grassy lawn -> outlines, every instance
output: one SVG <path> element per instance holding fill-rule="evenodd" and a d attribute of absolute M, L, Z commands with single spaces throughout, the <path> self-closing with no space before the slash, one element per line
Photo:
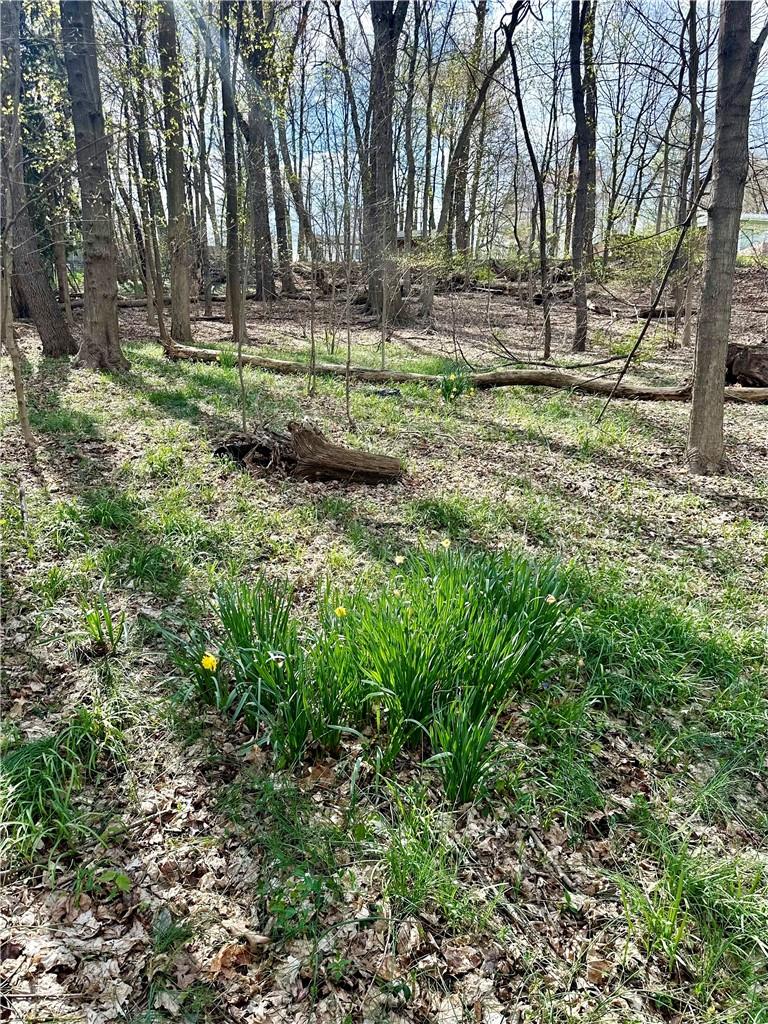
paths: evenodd
<path fill-rule="evenodd" d="M 727 407 L 733 474 L 718 480 L 696 481 L 682 470 L 688 408 L 672 403 L 616 403 L 597 428 L 601 400 L 539 389 L 496 390 L 445 400 L 436 388 L 355 386 L 347 425 L 343 380 L 319 378 L 312 398 L 304 379 L 245 370 L 248 423 L 279 426 L 307 414 L 335 441 L 400 456 L 408 476 L 395 487 L 296 482 L 275 474 L 253 475 L 212 455 L 212 442 L 240 426 L 238 373 L 232 366 L 166 362 L 156 343 L 128 345 L 131 373 L 109 378 L 42 361 L 28 367 L 28 394 L 45 484 L 27 473 L 9 400 L 3 487 L 5 637 L 3 759 L 8 963 L 19 961 L 32 934 L 41 952 L 35 986 L 20 989 L 24 1019 L 76 1019 L 85 998 L 127 1020 L 653 1022 L 768 1023 L 768 867 L 766 623 L 768 619 L 768 420 L 763 409 Z M 448 373 L 453 363 L 392 346 L 390 365 Z M 354 351 L 356 365 L 378 365 L 371 345 Z M 88 926 L 89 952 L 69 939 Z"/>

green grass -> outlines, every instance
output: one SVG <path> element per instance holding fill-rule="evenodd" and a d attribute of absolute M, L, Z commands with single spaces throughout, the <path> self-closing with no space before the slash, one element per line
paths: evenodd
<path fill-rule="evenodd" d="M 386 829 L 382 863 L 384 896 L 390 904 L 392 916 L 397 920 L 426 912 L 437 912 L 451 929 L 464 930 L 477 923 L 480 908 L 462 885 L 459 876 L 464 853 L 450 839 L 451 820 L 437 813 L 427 799 L 423 790 L 407 790 L 403 792 L 393 792 L 393 819 Z"/>
<path fill-rule="evenodd" d="M 232 821 L 232 827 L 264 857 L 263 881 L 258 890 L 259 929 L 268 930 L 275 939 L 285 940 L 301 936 L 316 936 L 323 930 L 325 913 L 342 892 L 343 865 L 355 844 L 358 827 L 352 820 L 338 826 L 323 819 L 322 813 L 289 777 L 263 778 L 250 773 L 224 791 L 220 799 L 220 807 Z"/>
<path fill-rule="evenodd" d="M 658 877 L 651 887 L 620 878 L 619 882 L 630 934 L 638 939 L 648 955 L 660 958 L 671 978 L 683 972 L 695 979 L 691 991 L 703 1009 L 728 992 L 750 999 L 759 992 L 761 967 L 768 952 L 768 876 L 765 865 L 756 859 L 717 855 L 693 848 L 691 842 L 653 818 L 648 809 L 638 806 L 638 823 L 645 836 L 648 849 L 658 862 Z"/>
<path fill-rule="evenodd" d="M 219 589 L 212 610 L 220 627 L 215 634 L 192 624 L 187 640 L 173 640 L 177 662 L 203 699 L 233 718 L 241 718 L 256 736 L 265 729 L 265 738 L 286 763 L 297 759 L 313 744 L 335 752 L 344 733 L 357 732 L 368 723 L 379 735 L 375 756 L 382 766 L 389 766 L 404 747 L 419 746 L 427 737 L 436 713 L 461 701 L 467 727 L 463 740 L 452 747 L 444 729 L 448 721 L 444 714 L 434 730 L 443 760 L 452 759 L 451 777 L 469 772 L 469 757 L 476 758 L 470 776 L 483 776 L 483 755 L 476 750 L 476 738 L 486 732 L 486 720 L 503 710 L 512 693 L 536 687 L 545 675 L 541 662 L 556 646 L 564 625 L 559 595 L 564 584 L 552 566 L 535 567 L 526 558 L 442 552 L 410 555 L 379 594 L 328 592 L 322 597 L 320 629 L 301 628 L 291 613 L 293 594 L 262 582 L 256 586 L 227 585 Z M 214 655 L 213 669 L 206 667 L 206 653 Z M 448 784 L 455 800 L 459 794 L 452 783 Z"/>
<path fill-rule="evenodd" d="M 96 656 L 77 659 L 78 686 L 120 691 L 137 723 L 146 713 L 145 681 L 158 701 L 174 682 L 151 623 L 185 634 L 179 702 L 188 724 L 164 736 L 150 760 L 178 742 L 190 743 L 189 770 L 223 769 L 233 784 L 219 787 L 221 815 L 200 843 L 200 857 L 223 841 L 246 848 L 259 873 L 246 897 L 252 927 L 279 942 L 305 937 L 326 947 L 350 905 L 369 908 L 358 928 L 381 927 L 415 916 L 457 935 L 490 930 L 488 901 L 466 894 L 475 871 L 467 838 L 490 832 L 505 854 L 529 826 L 563 847 L 561 864 L 580 851 L 594 885 L 590 843 L 613 841 L 628 917 L 609 922 L 618 945 L 625 934 L 654 970 L 656 981 L 641 997 L 651 1014 L 766 1024 L 763 948 L 765 881 L 749 851 L 768 831 L 760 785 L 768 720 L 762 604 L 765 530 L 750 509 L 730 512 L 717 497 L 655 470 L 656 447 L 683 445 L 684 409 L 617 405 L 599 430 L 593 424 L 600 400 L 528 389 L 482 393 L 447 402 L 436 387 L 401 385 L 394 396 L 356 385 L 350 398 L 358 432 L 342 436 L 344 381 L 320 378 L 316 401 L 305 399 L 305 382 L 246 369 L 248 420 L 276 424 L 309 413 L 347 443 L 406 457 L 415 485 L 383 491 L 255 478 L 211 456 L 211 440 L 239 426 L 238 383 L 230 352 L 218 366 L 171 364 L 151 344 L 130 346 L 134 369 L 126 376 L 69 375 L 59 364 L 28 375 L 32 412 L 52 488 L 48 494 L 27 483 L 23 504 L 14 478 L 3 484 L 3 527 L 11 571 L 2 583 L 13 636 L 29 623 L 29 673 L 71 657 L 75 630 Z M 117 901 L 131 881 L 106 847 L 89 863 L 101 825 L 97 787 L 117 753 L 59 744 L 59 733 L 28 744 L 12 722 L 3 730 L 6 812 L 3 853 L 17 865 L 71 859 L 78 884 L 96 901 Z M 170 964 L 187 939 L 188 920 L 170 918 L 152 939 L 158 983 L 181 1001 L 180 1017 L 205 1020 L 217 993 L 206 985 L 176 990 Z M 639 790 L 670 804 L 666 838 L 640 841 L 642 822 L 620 830 L 622 800 Z M 392 345 L 386 356 L 396 365 L 451 377 L 451 361 L 416 356 Z M 23 724 L 32 736 L 47 732 L 48 694 L 32 689 Z M 542 1020 L 565 1021 L 572 1009 L 540 992 L 529 1000 Z M 246 736 L 263 751 L 257 772 L 242 768 L 237 748 Z M 341 940 L 325 970 L 341 989 L 349 951 Z M 561 885 L 541 886 L 542 911 L 557 920 Z M 304 794 L 296 783 L 327 773 L 334 781 Z M 139 724 L 125 731 L 140 772 Z M 584 1020 L 599 1019 L 605 989 L 584 1011 Z M 745 426 L 744 410 L 731 409 L 733 433 Z M 215 672 L 200 664 L 206 651 L 218 658 Z M 377 363 L 375 348 L 359 345 L 366 361 Z M 221 712 L 204 715 L 193 694 Z M 16 660 L 3 668 L 13 688 Z M 318 952 L 310 992 L 316 995 Z"/>
<path fill-rule="evenodd" d="M 74 847 L 91 830 L 84 815 L 76 808 L 74 798 L 88 779 L 92 778 L 103 757 L 120 758 L 122 751 L 122 737 L 119 729 L 97 712 L 82 707 L 73 718 L 54 736 L 20 744 L 3 756 L 0 768 L 2 779 L 2 806 L 0 836 L 0 856 L 5 863 L 16 864 L 40 859 L 42 853 L 49 858 Z"/>

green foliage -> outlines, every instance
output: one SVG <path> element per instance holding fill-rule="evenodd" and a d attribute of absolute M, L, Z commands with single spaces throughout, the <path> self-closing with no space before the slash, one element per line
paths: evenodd
<path fill-rule="evenodd" d="M 452 404 L 456 402 L 464 395 L 469 395 L 473 394 L 474 390 L 471 380 L 463 367 L 457 366 L 454 370 L 442 376 L 440 382 L 440 393 L 443 400 L 446 404 Z"/>
<path fill-rule="evenodd" d="M 257 846 L 265 862 L 264 880 L 258 889 L 264 912 L 270 918 L 272 935 L 282 939 L 318 934 L 322 926 L 323 911 L 341 894 L 339 861 L 343 850 L 350 844 L 350 834 L 354 829 L 332 825 L 318 815 L 317 809 L 289 778 L 263 778 L 252 775 L 229 788 L 222 796 L 222 808 L 249 841 Z"/>
<path fill-rule="evenodd" d="M 485 796 L 499 762 L 499 753 L 493 744 L 493 736 L 497 721 L 493 715 L 479 720 L 473 708 L 460 701 L 440 709 L 432 721 L 429 733 L 431 747 L 434 753 L 431 762 L 436 764 L 447 798 L 455 804 L 473 802 Z"/>
<path fill-rule="evenodd" d="M 118 728 L 106 720 L 99 711 L 81 708 L 69 723 L 56 735 L 22 744 L 3 757 L 0 766 L 2 778 L 2 807 L 0 831 L 0 858 L 11 863 L 33 861 L 44 848 L 49 858 L 62 849 L 71 848 L 79 836 L 89 833 L 88 826 L 73 805 L 73 797 L 94 774 L 101 756 L 106 753 L 114 760 L 122 756 L 122 736 Z"/>
<path fill-rule="evenodd" d="M 572 623 L 572 643 L 580 656 L 582 669 L 596 698 L 606 706 L 621 710 L 633 707 L 677 706 L 691 697 L 701 681 L 716 681 L 720 686 L 735 684 L 744 665 L 731 635 L 706 631 L 691 617 L 676 611 L 656 597 L 645 595 L 629 595 L 608 576 L 594 580 L 584 574 L 573 573 L 570 578 L 569 595 L 580 608 Z"/>
<path fill-rule="evenodd" d="M 461 728 L 453 742 L 448 735 L 453 716 L 442 714 L 434 731 L 451 800 L 468 791 L 459 778 L 484 778 L 490 765 L 480 738 L 490 734 L 488 723 L 517 689 L 536 686 L 544 677 L 543 658 L 555 648 L 563 629 L 562 582 L 553 566 L 535 567 L 522 557 L 444 552 L 409 556 L 389 586 L 371 597 L 360 592 L 346 598 L 328 591 L 322 596 L 319 626 L 303 632 L 291 615 L 292 593 L 261 580 L 254 587 L 241 584 L 219 587 L 211 610 L 217 623 L 214 635 L 193 627 L 185 640 L 173 639 L 176 660 L 202 699 L 244 724 L 271 745 L 285 764 L 300 758 L 310 743 L 335 752 L 343 734 L 370 723 L 378 732 L 380 764 L 388 765 L 404 746 L 427 737 L 437 710 L 462 704 Z"/>
<path fill-rule="evenodd" d="M 384 853 L 384 894 L 390 903 L 393 915 L 397 917 L 437 910 L 448 922 L 456 924 L 467 920 L 470 905 L 458 879 L 459 852 L 449 839 L 449 822 L 441 817 L 429 804 L 423 791 L 411 790 L 400 794 L 393 792 L 395 813 L 392 825 L 388 828 L 387 843 Z"/>
<path fill-rule="evenodd" d="M 668 265 L 679 236 L 679 230 L 673 229 L 660 234 L 645 236 L 639 234 L 623 235 L 615 235 L 611 241 L 612 271 L 619 274 L 633 284 L 645 284 L 659 279 Z M 698 269 L 701 265 L 703 260 L 705 229 L 693 227 L 689 230 L 682 251 L 681 259 L 687 255 Z"/>
<path fill-rule="evenodd" d="M 764 956 L 764 940 L 768 927 L 768 879 L 764 865 L 744 858 L 717 858 L 690 849 L 688 844 L 672 837 L 665 827 L 656 825 L 649 834 L 651 846 L 659 860 L 661 873 L 651 890 L 619 878 L 629 930 L 639 938 L 648 954 L 659 953 L 672 974 L 679 962 L 697 964 L 695 994 L 706 1001 L 727 980 L 731 986 L 748 988 L 752 985 L 755 966 Z"/>
<path fill-rule="evenodd" d="M 106 656 L 116 654 L 126 634 L 125 613 L 114 616 L 102 594 L 98 594 L 90 605 L 87 601 L 81 601 L 81 611 L 84 628 L 90 642 L 90 654 L 98 656 Z"/>

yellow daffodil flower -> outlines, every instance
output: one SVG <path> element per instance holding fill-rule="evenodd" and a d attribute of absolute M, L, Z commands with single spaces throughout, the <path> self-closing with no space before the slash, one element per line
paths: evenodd
<path fill-rule="evenodd" d="M 212 672 L 216 670 L 218 663 L 216 656 L 208 652 L 207 652 L 202 656 L 200 664 L 206 670 Z"/>

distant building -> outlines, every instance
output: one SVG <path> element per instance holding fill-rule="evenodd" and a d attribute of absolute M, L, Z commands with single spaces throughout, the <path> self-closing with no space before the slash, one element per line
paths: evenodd
<path fill-rule="evenodd" d="M 738 251 L 745 254 L 761 254 L 768 253 L 768 214 L 742 214 L 741 218 Z"/>
<path fill-rule="evenodd" d="M 746 255 L 755 254 L 768 254 L 768 214 L 762 213 L 742 213 L 740 220 L 740 229 L 738 247 L 738 253 Z M 707 227 L 707 215 L 705 211 L 698 215 L 697 222 L 700 227 Z"/>

